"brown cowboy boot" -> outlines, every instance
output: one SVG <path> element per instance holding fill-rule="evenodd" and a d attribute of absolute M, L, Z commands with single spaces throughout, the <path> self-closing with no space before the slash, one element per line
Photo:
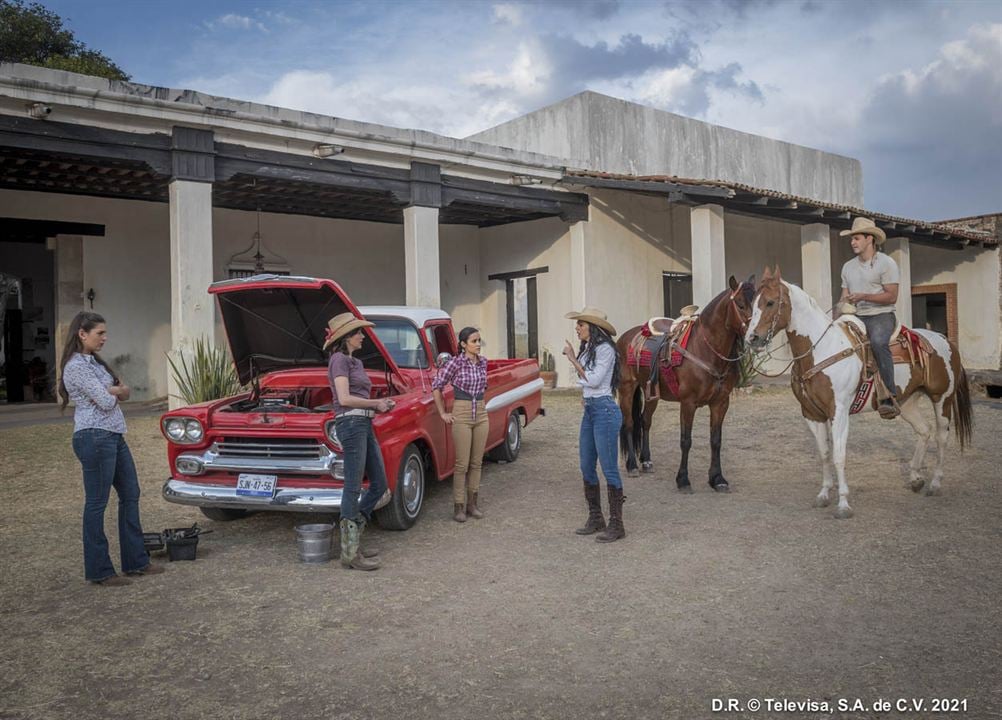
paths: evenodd
<path fill-rule="evenodd" d="M 341 556 L 340 555 L 341 564 L 346 568 L 369 571 L 378 569 L 380 565 L 379 559 L 366 559 L 359 551 L 359 525 L 354 521 L 342 517 L 340 524 Z"/>
<path fill-rule="evenodd" d="M 466 512 L 467 516 L 476 519 L 482 519 L 484 516 L 483 512 L 479 510 L 477 505 L 479 492 L 474 492 L 469 494 L 469 499 L 466 508 Z"/>
<path fill-rule="evenodd" d="M 467 521 L 467 517 L 464 504 L 460 503 L 454 503 L 454 513 L 453 518 L 456 522 L 463 523 Z"/>
<path fill-rule="evenodd" d="M 586 482 L 584 484 L 584 492 L 589 510 L 589 514 L 584 526 L 575 530 L 575 533 L 579 535 L 590 535 L 606 528 L 606 523 L 601 509 L 600 494 L 600 485 L 591 485 Z"/>
<path fill-rule="evenodd" d="M 364 516 L 360 516 L 358 522 L 358 528 L 359 542 L 358 553 L 367 558 L 377 558 L 379 554 L 379 550 L 369 546 L 368 543 L 363 544 L 362 537 L 369 521 Z"/>
<path fill-rule="evenodd" d="M 607 528 L 595 538 L 597 542 L 602 542 L 604 543 L 613 542 L 622 538 L 626 535 L 623 523 L 622 514 L 622 507 L 625 497 L 621 488 L 617 488 L 612 486 L 608 486 L 609 514 L 609 523 Z"/>

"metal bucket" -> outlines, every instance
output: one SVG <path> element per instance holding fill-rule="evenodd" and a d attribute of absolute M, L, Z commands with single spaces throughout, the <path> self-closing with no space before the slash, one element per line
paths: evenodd
<path fill-rule="evenodd" d="M 295 527 L 299 560 L 306 563 L 321 563 L 329 561 L 331 557 L 334 525 L 330 524 L 308 524 Z"/>

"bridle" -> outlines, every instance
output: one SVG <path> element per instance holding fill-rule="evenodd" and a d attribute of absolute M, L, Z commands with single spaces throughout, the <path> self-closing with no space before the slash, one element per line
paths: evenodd
<path fill-rule="evenodd" d="M 743 337 L 747 330 L 748 326 L 748 322 L 743 319 L 736 302 L 736 298 L 745 284 L 742 282 L 738 286 L 729 296 L 728 301 L 727 319 L 725 323 L 725 329 L 735 333 L 739 337 Z M 717 351 L 710 342 L 706 335 L 702 335 L 702 339 L 706 345 L 716 357 L 728 363 L 735 362 L 740 362 L 747 355 L 747 350 L 743 350 L 737 357 L 731 358 L 724 355 Z M 737 322 L 738 326 L 738 330 L 731 326 L 732 315 Z"/>

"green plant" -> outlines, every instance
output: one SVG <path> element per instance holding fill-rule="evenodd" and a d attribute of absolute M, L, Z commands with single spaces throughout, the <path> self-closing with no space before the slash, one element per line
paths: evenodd
<path fill-rule="evenodd" d="M 204 337 L 195 341 L 193 353 L 174 352 L 178 362 L 167 352 L 167 358 L 181 398 L 188 404 L 194 404 L 226 397 L 238 393 L 241 387 L 228 352 L 210 343 Z"/>
<path fill-rule="evenodd" d="M 739 371 L 739 378 L 736 387 L 743 388 L 750 385 L 755 377 L 766 363 L 770 359 L 768 353 L 756 353 L 747 348 L 741 354 L 738 367 Z"/>
<path fill-rule="evenodd" d="M 555 359 L 549 349 L 544 347 L 540 364 L 540 370 L 544 372 L 555 372 Z"/>

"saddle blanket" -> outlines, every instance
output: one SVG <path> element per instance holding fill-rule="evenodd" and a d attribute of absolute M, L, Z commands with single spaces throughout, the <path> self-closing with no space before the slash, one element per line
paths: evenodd
<path fill-rule="evenodd" d="M 671 342 L 670 338 L 652 336 L 646 324 L 635 341 L 627 347 L 627 363 L 635 367 L 653 368 L 653 354 L 666 344 Z M 681 365 L 683 361 L 683 356 L 676 347 L 687 348 L 691 332 L 695 323 L 687 320 L 685 327 L 681 328 L 670 353 L 668 357 L 660 356 L 660 372 L 664 374 L 665 381 L 670 392 L 677 397 L 679 389 L 679 382 L 675 368 Z"/>

